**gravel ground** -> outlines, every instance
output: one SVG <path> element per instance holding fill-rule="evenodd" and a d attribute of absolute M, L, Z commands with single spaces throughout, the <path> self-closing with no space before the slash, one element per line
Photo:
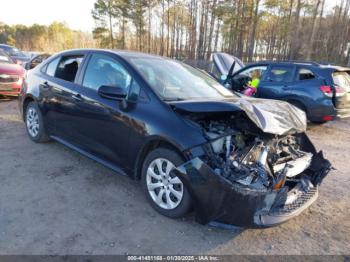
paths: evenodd
<path fill-rule="evenodd" d="M 314 255 L 331 254 L 350 254 L 350 200 L 349 196 L 350 180 L 350 161 L 346 159 L 350 154 L 350 119 L 330 123 L 320 126 L 311 126 L 307 132 L 318 148 L 322 149 L 335 168 L 323 182 L 318 201 L 298 217 L 276 227 L 265 229 L 223 229 L 197 224 L 192 216 L 178 220 L 168 219 L 158 214 L 148 205 L 138 182 L 133 181 L 127 177 L 119 176 L 102 166 L 57 143 L 35 144 L 30 141 L 18 114 L 17 101 L 11 100 L 0 100 L 0 254 L 183 254 L 310 254 Z"/>

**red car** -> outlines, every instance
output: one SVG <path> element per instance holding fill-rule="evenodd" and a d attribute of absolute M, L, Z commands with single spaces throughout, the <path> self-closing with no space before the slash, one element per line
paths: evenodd
<path fill-rule="evenodd" d="M 4 52 L 0 50 L 0 95 L 13 96 L 18 96 L 21 90 L 23 82 L 26 72 L 24 68 L 17 64 Z"/>

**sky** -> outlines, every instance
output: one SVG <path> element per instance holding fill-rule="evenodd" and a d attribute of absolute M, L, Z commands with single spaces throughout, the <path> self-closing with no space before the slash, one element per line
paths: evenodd
<path fill-rule="evenodd" d="M 47 25 L 55 21 L 62 22 L 66 22 L 70 28 L 90 32 L 94 26 L 94 22 L 92 18 L 91 13 L 95 0 L 0 0 L 0 21 L 10 25 L 17 24 L 31 25 L 35 23 Z M 331 9 L 336 4 L 342 0 L 326 0 L 326 11 Z"/>
<path fill-rule="evenodd" d="M 43 24 L 47 25 L 55 21 L 61 22 L 65 22 L 73 29 L 87 31 L 91 31 L 94 26 L 94 22 L 92 18 L 91 13 L 95 0 L 0 0 L 0 21 L 10 25 L 17 24 L 31 25 L 34 23 Z"/>

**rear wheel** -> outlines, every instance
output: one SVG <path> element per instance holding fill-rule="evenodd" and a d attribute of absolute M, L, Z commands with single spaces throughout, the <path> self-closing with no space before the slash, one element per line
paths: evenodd
<path fill-rule="evenodd" d="M 50 140 L 48 136 L 44 127 L 42 115 L 39 109 L 37 104 L 35 102 L 31 102 L 27 105 L 25 113 L 25 119 L 26 129 L 29 136 L 31 140 L 37 143 L 46 142 Z"/>
<path fill-rule="evenodd" d="M 162 148 L 158 148 L 148 154 L 143 164 L 141 182 L 142 182 L 142 186 L 148 200 L 154 209 L 163 215 L 173 218 L 183 217 L 191 209 L 191 201 L 189 193 L 179 178 L 171 174 L 171 170 L 183 163 L 182 158 L 175 152 L 169 149 Z"/>

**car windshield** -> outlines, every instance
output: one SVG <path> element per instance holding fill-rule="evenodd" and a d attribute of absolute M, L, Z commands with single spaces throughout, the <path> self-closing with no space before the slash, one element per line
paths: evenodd
<path fill-rule="evenodd" d="M 166 59 L 154 58 L 131 58 L 130 60 L 133 65 L 137 68 L 139 72 L 153 89 L 154 89 L 163 100 L 168 101 L 198 99 L 223 99 L 236 96 L 212 78 L 206 74 L 192 67 L 176 61 Z"/>
<path fill-rule="evenodd" d="M 4 52 L 0 50 L 0 63 L 13 63 L 13 62 L 9 56 Z"/>
<path fill-rule="evenodd" d="M 26 56 L 23 52 L 16 48 L 12 48 L 9 53 L 10 53 L 11 56 L 23 57 L 27 57 Z"/>

